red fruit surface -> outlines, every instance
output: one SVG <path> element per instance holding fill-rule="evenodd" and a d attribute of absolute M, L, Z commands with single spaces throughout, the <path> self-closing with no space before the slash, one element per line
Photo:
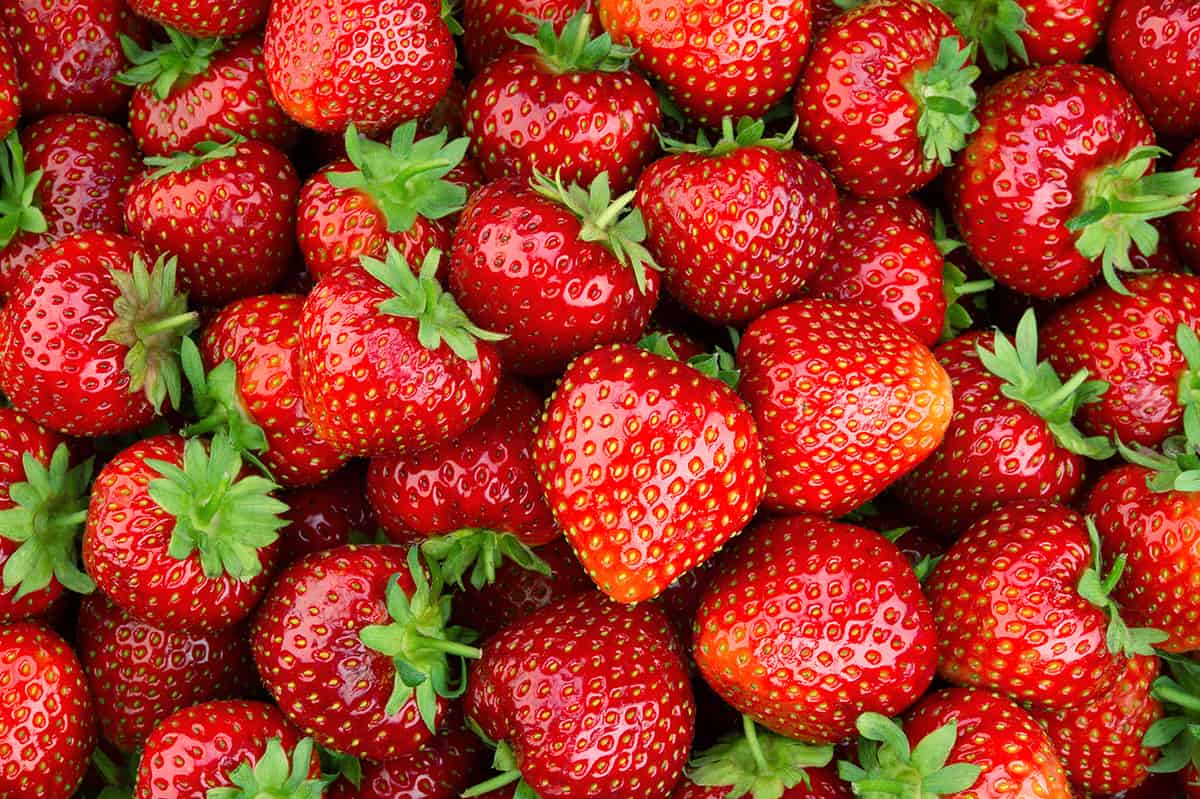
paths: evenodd
<path fill-rule="evenodd" d="M 266 18 L 270 0 L 220 0 L 202 5 L 182 0 L 129 0 L 130 8 L 137 14 L 196 37 L 229 37 L 258 28 Z"/>
<path fill-rule="evenodd" d="M 481 764 L 482 744 L 476 735 L 459 725 L 449 727 L 413 754 L 380 763 L 363 762 L 360 787 L 356 789 L 345 778 L 336 782 L 325 793 L 325 799 L 456 799 L 472 784 Z"/>
<path fill-rule="evenodd" d="M 1188 137 L 1200 134 L 1200 6 L 1188 0 L 1117 0 L 1108 23 L 1107 36 L 1109 63 L 1124 85 L 1134 94 L 1154 129 L 1162 135 Z"/>
<path fill-rule="evenodd" d="M 307 554 L 328 550 L 349 543 L 352 532 L 369 533 L 378 526 L 373 511 L 367 498 L 366 469 L 357 464 L 351 464 L 321 482 L 284 492 L 280 497 L 289 508 L 283 515 L 290 523 L 280 531 L 281 563 L 286 565 Z"/>
<path fill-rule="evenodd" d="M 15 129 L 19 120 L 21 109 L 20 86 L 15 54 L 6 34 L 0 33 L 0 138 L 4 138 Z"/>
<path fill-rule="evenodd" d="M 488 64 L 509 52 L 520 49 L 520 45 L 510 37 L 510 33 L 535 34 L 537 26 L 528 18 L 551 21 L 558 32 L 580 10 L 592 10 L 593 0 L 465 0 L 462 7 L 463 45 L 471 72 L 477 74 Z M 598 20 L 593 20 L 592 34 L 598 34 L 601 30 Z"/>
<path fill-rule="evenodd" d="M 1194 269 L 1200 268 L 1200 203 L 1193 202 L 1185 209 L 1169 216 L 1166 221 L 1169 228 L 1172 243 L 1181 260 Z M 1200 170 L 1200 139 L 1197 139 L 1185 148 L 1176 159 L 1173 169 L 1185 169 L 1189 168 Z"/>

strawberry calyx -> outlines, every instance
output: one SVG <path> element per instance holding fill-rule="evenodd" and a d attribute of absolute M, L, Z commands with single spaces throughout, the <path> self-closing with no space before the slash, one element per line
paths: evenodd
<path fill-rule="evenodd" d="M 450 293 L 444 290 L 435 277 L 442 255 L 441 250 L 433 249 L 427 254 L 421 266 L 419 274 L 415 274 L 406 260 L 390 243 L 384 261 L 365 256 L 360 257 L 360 263 L 369 274 L 392 291 L 394 296 L 380 302 L 376 309 L 381 313 L 418 320 L 418 340 L 427 350 L 436 350 L 443 342 L 459 357 L 467 361 L 478 360 L 477 341 L 501 341 L 507 336 L 482 329 L 472 323 Z"/>
<path fill-rule="evenodd" d="M 1185 436 L 1189 441 L 1200 444 L 1200 340 L 1192 329 L 1184 323 L 1180 323 L 1176 330 L 1176 344 L 1185 360 L 1186 368 L 1181 371 L 1177 385 L 1177 402 L 1183 409 L 1182 421 Z"/>
<path fill-rule="evenodd" d="M 198 313 L 187 310 L 187 293 L 177 293 L 177 262 L 175 257 L 160 257 L 150 270 L 140 257 L 134 254 L 130 270 L 111 269 L 109 274 L 120 292 L 113 305 L 115 318 L 101 338 L 123 345 L 128 349 L 123 366 L 130 379 L 129 390 L 132 394 L 142 390 L 156 412 L 160 412 L 164 399 L 169 399 L 171 407 L 180 408 L 182 389 L 182 375 L 178 352 L 181 340 L 199 326 Z"/>
<path fill-rule="evenodd" d="M 218 38 L 196 38 L 167 26 L 162 26 L 168 38 L 168 42 L 157 42 L 148 50 L 143 49 L 136 41 L 125 35 L 120 36 L 121 47 L 126 57 L 134 66 L 118 74 L 115 79 L 119 83 L 131 86 L 150 85 L 157 100 L 165 100 L 181 81 L 206 73 L 213 57 L 224 48 L 224 42 Z"/>
<path fill-rule="evenodd" d="M 462 210 L 467 200 L 467 188 L 445 179 L 464 159 L 470 141 L 465 136 L 448 142 L 448 131 L 417 139 L 418 123 L 413 120 L 394 129 L 389 145 L 359 135 L 353 123 L 347 127 L 344 140 L 347 157 L 356 168 L 352 171 L 335 171 L 327 173 L 326 178 L 333 187 L 361 191 L 373 200 L 384 216 L 389 234 L 401 233 L 411 229 L 418 216 L 431 220 L 440 219 Z"/>
<path fill-rule="evenodd" d="M 9 495 L 15 506 L 0 511 L 0 536 L 20 544 L 7 559 L 2 572 L 4 592 L 16 590 L 15 599 L 20 600 L 31 593 L 44 589 L 55 579 L 69 590 L 82 594 L 92 593 L 95 584 L 80 568 L 77 542 L 86 522 L 93 462 L 92 458 L 73 468 L 69 466 L 70 454 L 67 444 L 58 444 L 52 455 L 48 466 L 27 451 L 21 456 L 25 480 L 10 484 Z"/>
<path fill-rule="evenodd" d="M 949 236 L 944 218 L 940 211 L 934 211 L 934 236 L 935 244 L 944 258 L 943 273 L 943 292 L 947 304 L 942 333 L 939 341 L 944 342 L 956 337 L 971 327 L 974 320 L 962 303 L 963 298 L 973 297 L 977 307 L 987 298 L 980 296 L 994 288 L 995 283 L 993 279 L 968 280 L 966 274 L 962 269 L 945 257 L 965 246 L 964 243 Z"/>
<path fill-rule="evenodd" d="M 269 447 L 265 431 L 256 423 L 247 411 L 239 390 L 236 364 L 228 358 L 206 373 L 198 348 L 191 338 L 185 337 L 181 343 L 180 358 L 183 370 L 192 389 L 192 400 L 196 421 L 184 428 L 184 434 L 188 436 L 212 435 L 219 431 L 224 433 L 238 450 L 268 477 L 271 476 L 268 469 L 254 453 L 265 451 Z"/>
<path fill-rule="evenodd" d="M 559 173 L 552 179 L 538 171 L 530 184 L 535 193 L 564 206 L 581 221 L 580 240 L 604 245 L 621 264 L 633 270 L 638 290 L 644 294 L 647 290 L 646 269 L 660 269 L 643 243 L 648 235 L 640 210 L 628 208 L 635 198 L 635 191 L 630 191 L 613 200 L 611 192 L 608 174 L 601 172 L 586 189 L 573 183 L 565 187 Z"/>
<path fill-rule="evenodd" d="M 509 37 L 521 44 L 535 49 L 543 65 L 553 73 L 562 74 L 585 71 L 616 72 L 626 69 L 637 49 L 628 46 L 615 44 L 609 33 L 605 32 L 594 38 L 590 37 L 593 15 L 581 10 L 568 20 L 560 33 L 556 32 L 553 22 L 523 15 L 537 27 L 534 35 L 509 31 Z"/>
<path fill-rule="evenodd" d="M 462 35 L 465 31 L 456 16 L 460 9 L 460 3 L 456 0 L 441 0 L 441 7 L 440 12 L 441 18 L 453 36 L 457 36 Z"/>
<path fill-rule="evenodd" d="M 47 232 L 48 224 L 39 206 L 37 189 L 43 175 L 43 169 L 26 174 L 23 150 L 18 135 L 15 130 L 5 139 L 5 147 L 0 149 L 0 248 L 6 247 L 18 233 L 23 231 L 35 234 Z"/>
<path fill-rule="evenodd" d="M 925 166 L 929 168 L 935 164 L 949 166 L 953 160 L 953 154 L 966 146 L 966 136 L 980 128 L 975 112 L 977 99 L 973 84 L 982 71 L 971 63 L 975 49 L 973 43 L 960 48 L 961 40 L 956 36 L 947 36 L 940 41 L 935 62 L 928 69 L 914 71 L 907 90 L 919 108 L 917 132 L 922 141 Z"/>
<path fill-rule="evenodd" d="M 1133 149 L 1121 163 L 1098 170 L 1085 181 L 1082 190 L 1081 212 L 1066 222 L 1067 231 L 1078 234 L 1075 242 L 1076 250 L 1087 259 L 1100 259 L 1104 279 L 1115 292 L 1128 296 L 1130 292 L 1121 282 L 1118 272 L 1137 273 L 1128 253 L 1135 245 L 1144 256 L 1151 256 L 1157 251 L 1160 235 L 1150 221 L 1185 209 L 1200 188 L 1200 179 L 1192 168 L 1171 172 L 1153 172 L 1154 159 L 1167 152 L 1156 146 L 1142 146 Z"/>
<path fill-rule="evenodd" d="M 283 748 L 281 738 L 275 737 L 268 741 L 264 752 L 254 764 L 244 761 L 226 775 L 234 785 L 230 787 L 217 787 L 208 789 L 205 799 L 320 799 L 328 785 L 326 779 L 309 779 L 314 743 L 313 738 L 305 737 L 298 742 L 289 756 Z"/>
<path fill-rule="evenodd" d="M 466 659 L 479 659 L 482 650 L 470 645 L 475 639 L 475 633 L 467 628 L 450 625 L 451 597 L 445 591 L 445 581 L 436 561 L 422 567 L 419 547 L 411 547 L 407 556 L 407 565 L 416 590 L 409 597 L 399 585 L 399 575 L 392 575 L 386 591 L 386 605 L 391 623 L 366 626 L 358 634 L 365 646 L 392 659 L 395 666 L 394 685 L 384 712 L 393 717 L 410 697 L 414 697 L 420 715 L 430 732 L 435 732 L 438 698 L 457 699 L 465 692 Z"/>
<path fill-rule="evenodd" d="M 838 762 L 839 776 L 852 785 L 855 796 L 864 799 L 906 799 L 913 796 L 928 799 L 955 794 L 972 786 L 982 773 L 982 768 L 976 764 L 947 762 L 957 739 L 957 723 L 953 720 L 925 736 L 915 747 L 911 747 L 900 723 L 875 712 L 868 712 L 859 716 L 856 725 L 860 735 L 857 751 L 858 764 L 845 760 Z"/>
<path fill-rule="evenodd" d="M 1085 437 L 1074 425 L 1072 419 L 1077 408 L 1081 405 L 1097 401 L 1108 389 L 1108 383 L 1088 379 L 1087 369 L 1080 369 L 1064 384 L 1048 361 L 1038 361 L 1038 333 L 1035 315 L 1031 308 L 1022 317 L 1016 330 L 1015 345 L 1002 331 L 996 331 L 992 350 L 977 342 L 976 351 L 985 368 L 1003 381 L 1001 394 L 1026 406 L 1045 421 L 1058 444 L 1070 452 L 1096 460 L 1103 460 L 1115 453 L 1112 443 L 1102 436 Z"/>
<path fill-rule="evenodd" d="M 329 785 L 341 778 L 351 784 L 356 790 L 361 788 L 362 778 L 362 764 L 360 759 L 355 756 L 335 751 L 323 746 L 317 745 L 322 774 Z"/>
<path fill-rule="evenodd" d="M 471 799 L 505 787 L 515 783 L 512 799 L 540 799 L 535 791 L 523 778 L 514 752 L 507 742 L 491 742 L 468 718 L 468 726 L 488 744 L 494 747 L 492 767 L 498 774 L 464 791 L 459 795 L 465 799 Z"/>
<path fill-rule="evenodd" d="M 181 466 L 157 459 L 146 460 L 147 465 L 161 476 L 148 483 L 149 497 L 175 520 L 167 553 L 178 561 L 197 556 L 207 578 L 216 579 L 226 575 L 243 583 L 252 580 L 263 572 L 259 551 L 274 543 L 287 522 L 282 516 L 288 506 L 272 496 L 278 485 L 259 475 L 241 476 L 243 465 L 242 455 L 225 432 L 218 432 L 207 446 L 202 438 L 190 438 L 185 442 Z"/>
<path fill-rule="evenodd" d="M 1125 570 L 1127 559 L 1125 554 L 1117 555 L 1109 570 L 1105 573 L 1100 537 L 1093 519 L 1088 517 L 1086 521 L 1092 556 L 1092 563 L 1081 575 L 1077 585 L 1078 594 L 1090 604 L 1104 612 L 1109 621 L 1106 633 L 1106 644 L 1112 655 L 1121 654 L 1126 656 L 1155 654 L 1154 645 L 1167 639 L 1167 633 L 1151 628 L 1128 628 L 1121 617 L 1119 607 L 1111 595 Z"/>
<path fill-rule="evenodd" d="M 147 176 L 149 180 L 157 180 L 169 174 L 180 173 L 192 170 L 205 163 L 225 158 L 237 156 L 237 146 L 246 141 L 245 137 L 228 131 L 230 137 L 225 141 L 205 141 L 196 145 L 193 152 L 182 151 L 166 156 L 151 156 L 144 159 L 144 165 L 157 168 Z"/>
<path fill-rule="evenodd" d="M 808 744 L 765 731 L 759 733 L 753 720 L 743 714 L 742 732 L 728 737 L 695 756 L 686 773 L 693 784 L 701 786 L 729 787 L 728 799 L 780 799 L 784 793 L 801 784 L 809 786 L 811 782 L 804 768 L 826 766 L 832 761 L 833 746 Z"/>
<path fill-rule="evenodd" d="M 1160 750 L 1160 758 L 1147 769 L 1152 773 L 1175 773 L 1190 765 L 1200 769 L 1200 664 L 1190 658 L 1163 654 L 1162 657 L 1169 672 L 1157 678 L 1152 685 L 1151 695 L 1163 704 L 1164 715 L 1147 730 L 1142 740 L 1143 746 Z"/>
<path fill-rule="evenodd" d="M 686 363 L 707 377 L 719 380 L 735 390 L 741 377 L 734 355 L 718 346 L 711 352 L 698 354 L 688 359 Z M 655 331 L 644 336 L 636 343 L 638 348 L 655 355 L 677 361 L 681 359 L 673 347 L 667 334 Z M 730 332 L 733 339 L 733 349 L 737 349 L 738 335 L 732 328 Z"/>
<path fill-rule="evenodd" d="M 935 4 L 950 16 L 964 37 L 981 48 L 990 66 L 998 72 L 1008 68 L 1010 53 L 1023 63 L 1028 63 L 1029 59 L 1021 33 L 1029 29 L 1024 9 L 1017 0 L 934 0 Z"/>
<path fill-rule="evenodd" d="M 133 799 L 139 755 L 136 751 L 129 757 L 127 762 L 119 764 L 99 745 L 93 749 L 90 761 L 94 770 L 105 783 L 94 799 Z"/>
<path fill-rule="evenodd" d="M 793 149 L 795 135 L 798 128 L 798 120 L 794 120 L 791 126 L 786 132 L 772 136 L 766 136 L 766 121 L 749 117 L 741 117 L 735 125 L 732 118 L 726 116 L 722 121 L 722 136 L 714 143 L 703 129 L 697 132 L 694 144 L 664 136 L 660 131 L 659 136 L 661 147 L 667 154 L 679 154 L 684 153 L 712 157 L 724 156 L 741 149 L 757 146 L 761 146 L 780 151 Z"/>
<path fill-rule="evenodd" d="M 420 543 L 420 548 L 427 561 L 437 563 L 446 582 L 460 589 L 464 588 L 463 579 L 469 573 L 470 584 L 478 590 L 495 582 L 497 569 L 507 559 L 523 569 L 548 576 L 552 573 L 551 567 L 514 534 L 482 528 L 464 528 L 447 534 L 426 539 Z"/>

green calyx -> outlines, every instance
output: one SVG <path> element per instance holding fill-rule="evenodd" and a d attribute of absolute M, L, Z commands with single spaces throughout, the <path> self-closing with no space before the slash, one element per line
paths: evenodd
<path fill-rule="evenodd" d="M 5 147 L 0 150 L 0 248 L 6 247 L 17 234 L 23 231 L 35 234 L 45 233 L 49 227 L 40 208 L 37 189 L 43 175 L 43 169 L 26 174 L 23 150 L 17 132 L 13 131 L 5 140 Z"/>
<path fill-rule="evenodd" d="M 100 745 L 93 749 L 90 760 L 93 768 L 105 784 L 95 795 L 95 799 L 133 799 L 134 793 L 133 786 L 135 782 L 139 756 L 137 752 L 131 755 L 128 761 L 118 764 L 107 754 Z"/>
<path fill-rule="evenodd" d="M 15 599 L 20 600 L 31 593 L 44 589 L 55 579 L 66 588 L 77 593 L 86 594 L 94 590 L 94 582 L 80 569 L 77 543 L 86 521 L 93 463 L 91 459 L 73 468 L 69 467 L 70 453 L 66 444 L 58 444 L 47 467 L 29 452 L 23 453 L 22 462 L 25 480 L 10 484 L 9 495 L 15 506 L 0 511 L 0 536 L 20 544 L 5 562 L 2 574 L 4 592 L 16 590 Z"/>
<path fill-rule="evenodd" d="M 689 359 L 687 363 L 705 376 L 719 380 L 735 390 L 740 379 L 740 371 L 732 354 L 719 347 L 710 352 L 699 354 Z M 653 332 L 642 337 L 637 343 L 638 348 L 659 356 L 678 361 L 680 357 L 671 344 L 669 336 L 661 332 Z M 730 328 L 734 351 L 738 343 L 738 333 Z"/>
<path fill-rule="evenodd" d="M 1048 361 L 1038 361 L 1038 333 L 1034 311 L 1028 310 L 1018 324 L 1014 343 L 1000 331 L 996 332 L 992 351 L 977 343 L 976 351 L 986 369 L 1003 381 L 1001 394 L 1026 406 L 1045 421 L 1059 445 L 1073 453 L 1097 460 L 1107 459 L 1115 452 L 1113 445 L 1103 436 L 1086 437 L 1075 427 L 1072 420 L 1077 408 L 1081 405 L 1097 401 L 1107 390 L 1108 384 L 1101 381 L 1089 381 L 1087 369 L 1078 370 L 1066 383 L 1062 382 Z"/>
<path fill-rule="evenodd" d="M 163 26 L 169 41 L 156 43 L 148 50 L 144 50 L 132 39 L 124 35 L 119 38 L 126 58 L 135 66 L 116 75 L 116 82 L 129 86 L 150 85 L 157 100 L 165 100 L 179 83 L 207 71 L 213 57 L 224 48 L 223 40 L 216 38 L 194 38 L 172 28 Z"/>
<path fill-rule="evenodd" d="M 150 270 L 139 256 L 134 255 L 130 271 L 112 269 L 109 274 L 120 292 L 113 305 L 115 318 L 103 336 L 104 340 L 113 341 L 128 348 L 123 367 L 130 378 L 130 393 L 142 391 L 156 412 L 161 412 L 163 399 L 169 399 L 171 407 L 181 407 L 182 379 L 178 350 L 182 339 L 199 326 L 199 314 L 187 310 L 187 294 L 177 292 L 177 262 L 174 257 L 160 258 Z"/>
<path fill-rule="evenodd" d="M 822 767 L 832 762 L 833 747 L 810 745 L 769 732 L 759 732 L 749 716 L 743 716 L 743 733 L 728 737 L 695 757 L 688 770 L 688 778 L 698 786 L 730 787 L 727 799 L 781 799 L 784 793 L 801 784 L 807 786 L 811 783 L 805 769 L 809 767 Z"/>
<path fill-rule="evenodd" d="M 1185 360 L 1186 366 L 1181 372 L 1178 381 L 1177 402 L 1183 409 L 1183 427 L 1186 438 L 1196 444 L 1200 444 L 1200 341 L 1195 333 L 1188 325 L 1181 323 L 1176 330 L 1176 343 Z"/>
<path fill-rule="evenodd" d="M 414 698 L 421 717 L 430 732 L 435 732 L 438 698 L 457 699 L 465 690 L 466 660 L 479 658 L 482 651 L 470 645 L 475 637 L 474 632 L 462 627 L 450 625 L 451 597 L 445 593 L 445 583 L 437 563 L 428 563 L 428 577 L 420 559 L 418 546 L 409 549 L 407 561 L 415 589 L 410 597 L 399 585 L 399 576 L 395 574 L 389 582 L 386 594 L 386 605 L 392 623 L 364 627 L 358 635 L 365 646 L 392 659 L 395 666 L 394 686 L 386 707 L 387 716 L 394 716 L 410 698 Z"/>
<path fill-rule="evenodd" d="M 635 192 L 631 191 L 613 200 L 607 173 L 601 173 L 586 190 L 575 183 L 566 188 L 557 174 L 554 179 L 537 172 L 530 185 L 536 193 L 562 205 L 572 212 L 581 222 L 580 240 L 604 245 L 621 264 L 633 270 L 638 289 L 644 294 L 647 290 L 647 269 L 660 269 L 643 243 L 647 236 L 644 221 L 640 211 L 628 208 L 635 198 Z"/>
<path fill-rule="evenodd" d="M 704 130 L 697 131 L 695 144 L 668 138 L 659 133 L 660 143 L 664 151 L 672 154 L 685 153 L 713 157 L 723 156 L 744 148 L 760 146 L 782 151 L 793 149 L 795 134 L 798 128 L 798 120 L 794 120 L 788 131 L 776 136 L 766 137 L 766 121 L 743 116 L 735 126 L 732 118 L 726 117 L 722 121 L 722 136 L 714 143 Z"/>
<path fill-rule="evenodd" d="M 1117 449 L 1126 461 L 1150 470 L 1147 480 L 1148 487 L 1155 492 L 1164 493 L 1172 491 L 1189 492 L 1200 491 L 1200 450 L 1184 436 L 1175 436 L 1165 440 L 1160 453 L 1140 445 L 1128 446 L 1118 440 Z"/>
<path fill-rule="evenodd" d="M 339 779 L 347 781 L 356 789 L 361 788 L 362 778 L 362 763 L 357 757 L 328 749 L 322 746 L 318 746 L 318 751 L 322 774 L 327 783 L 331 784 Z"/>
<path fill-rule="evenodd" d="M 152 500 L 176 520 L 168 548 L 169 555 L 179 561 L 197 555 L 207 578 L 216 579 L 225 575 L 246 583 L 263 572 L 259 551 L 278 540 L 278 531 L 288 523 L 281 515 L 289 508 L 271 494 L 279 487 L 267 478 L 256 475 L 241 476 L 243 465 L 242 455 L 225 433 L 217 433 L 207 447 L 201 438 L 189 438 L 184 447 L 182 467 L 160 460 L 148 460 L 146 464 L 162 476 L 149 482 L 148 491 Z"/>
<path fill-rule="evenodd" d="M 943 291 L 947 306 L 940 341 L 944 342 L 956 337 L 971 327 L 973 319 L 961 301 L 967 297 L 973 297 L 977 306 L 986 300 L 984 294 L 994 288 L 995 282 L 990 279 L 968 281 L 965 272 L 949 260 L 945 258 L 943 268 Z M 945 220 L 939 210 L 934 213 L 934 239 L 940 253 L 945 257 L 965 246 L 962 242 L 950 237 L 947 231 Z"/>
<path fill-rule="evenodd" d="M 1105 282 L 1115 291 L 1127 296 L 1131 293 L 1121 282 L 1118 272 L 1137 272 L 1130 258 L 1131 247 L 1136 246 L 1144 256 L 1156 253 L 1160 236 L 1151 221 L 1184 209 L 1192 200 L 1200 185 L 1194 169 L 1157 173 L 1152 171 L 1154 160 L 1167 151 L 1153 146 L 1143 146 L 1133 149 L 1122 163 L 1101 170 L 1090 177 L 1083 190 L 1082 212 L 1066 223 L 1066 228 L 1076 235 L 1076 250 L 1087 259 L 1100 259 Z"/>
<path fill-rule="evenodd" d="M 1100 536 L 1093 520 L 1089 516 L 1086 520 L 1092 554 L 1092 564 L 1082 574 L 1077 585 L 1078 594 L 1092 605 L 1105 613 L 1109 621 L 1106 633 L 1106 644 L 1111 653 L 1129 656 L 1155 654 L 1154 645 L 1167 639 L 1167 633 L 1151 628 L 1128 628 L 1120 616 L 1119 607 L 1111 596 L 1123 573 L 1126 565 L 1126 557 L 1123 553 L 1115 559 L 1109 572 L 1105 575 Z"/>
<path fill-rule="evenodd" d="M 977 100 L 973 84 L 982 71 L 971 63 L 975 46 L 960 47 L 960 38 L 948 35 L 940 41 L 936 61 L 926 70 L 913 72 L 908 90 L 919 109 L 917 132 L 923 143 L 923 153 L 926 169 L 937 163 L 947 167 L 953 162 L 953 154 L 966 146 L 966 136 L 978 129 L 979 124 L 974 112 Z"/>
<path fill-rule="evenodd" d="M 560 34 L 556 32 L 552 21 L 525 16 L 537 26 L 534 35 L 510 32 L 510 38 L 537 51 L 543 64 L 557 74 L 585 71 L 616 72 L 626 69 L 636 50 L 630 47 L 615 44 L 607 32 L 595 38 L 591 38 L 592 15 L 580 9 L 566 24 Z"/>
<path fill-rule="evenodd" d="M 484 330 L 473 324 L 449 292 L 445 291 L 435 277 L 443 253 L 435 248 L 427 254 L 421 266 L 419 275 L 414 273 L 405 259 L 390 243 L 384 261 L 362 255 L 360 262 L 366 271 L 392 291 L 394 296 L 380 302 L 376 309 L 381 313 L 418 320 L 418 340 L 427 350 L 436 350 L 443 342 L 459 357 L 467 361 L 478 360 L 477 342 L 481 340 L 492 342 L 503 340 L 505 335 Z"/>
<path fill-rule="evenodd" d="M 225 142 L 208 141 L 197 144 L 192 152 L 179 152 L 166 156 L 152 156 L 144 159 L 144 164 L 155 169 L 149 176 L 149 180 L 157 180 L 167 175 L 185 172 L 194 169 L 207 162 L 236 156 L 238 145 L 246 141 L 245 137 L 230 131 L 223 131 L 229 133 L 229 137 Z"/>
<path fill-rule="evenodd" d="M 441 0 L 441 18 L 453 36 L 459 36 L 463 34 L 464 30 L 461 23 L 457 20 L 457 14 L 460 9 L 458 0 Z"/>
<path fill-rule="evenodd" d="M 957 723 L 951 722 L 931 732 L 914 747 L 910 747 L 908 739 L 899 723 L 880 714 L 870 712 L 860 715 L 856 724 L 860 737 L 858 748 L 858 764 L 843 760 L 838 763 L 839 776 L 850 783 L 855 796 L 861 799 L 933 799 L 958 793 L 972 786 L 982 773 L 981 766 L 967 763 L 947 763 L 957 739 Z"/>
<path fill-rule="evenodd" d="M 1152 686 L 1152 696 L 1163 704 L 1164 715 L 1147 730 L 1142 742 L 1145 747 L 1160 749 L 1160 757 L 1148 770 L 1153 773 L 1175 773 L 1190 765 L 1200 770 L 1200 664 L 1185 656 L 1162 655 L 1164 662 L 1170 672 L 1157 678 Z"/>
<path fill-rule="evenodd" d="M 236 364 L 228 358 L 206 373 L 198 347 L 191 338 L 183 338 L 180 351 L 182 368 L 192 389 L 192 399 L 196 420 L 182 431 L 188 436 L 211 435 L 221 431 L 228 437 L 233 446 L 266 475 L 270 477 L 269 471 L 254 453 L 263 452 L 269 447 L 265 432 L 250 416 L 244 405 L 238 386 Z"/>
<path fill-rule="evenodd" d="M 934 0 L 935 4 L 952 17 L 958 29 L 967 40 L 978 44 L 991 67 L 997 71 L 1004 71 L 1008 66 L 1011 52 L 1021 63 L 1028 63 L 1028 56 L 1025 44 L 1020 34 L 1028 29 L 1025 11 L 1017 0 Z"/>
<path fill-rule="evenodd" d="M 290 756 L 285 752 L 280 738 L 276 737 L 269 740 L 262 756 L 252 765 L 248 762 L 242 763 L 227 774 L 233 787 L 219 787 L 207 789 L 206 799 L 321 799 L 328 784 L 326 779 L 309 779 L 314 747 L 313 738 L 303 738 L 297 743 Z"/>
<path fill-rule="evenodd" d="M 358 190 L 370 197 L 384 215 L 389 233 L 403 233 L 413 226 L 418 216 L 431 220 L 444 218 L 461 210 L 466 204 L 467 189 L 444 178 L 465 158 L 469 142 L 466 137 L 449 141 L 445 130 L 433 136 L 417 139 L 418 123 L 414 120 L 395 129 L 387 145 L 359 135 L 353 123 L 347 127 L 344 140 L 347 156 L 356 169 L 344 172 L 336 171 L 327 174 L 328 183 L 338 188 Z"/>
<path fill-rule="evenodd" d="M 478 590 L 495 582 L 497 570 L 506 558 L 526 570 L 549 576 L 551 567 L 514 534 L 479 528 L 464 528 L 448 534 L 424 540 L 420 545 L 421 552 L 429 563 L 437 563 L 444 581 L 461 589 L 464 587 L 463 580 L 468 574 L 471 586 Z"/>
<path fill-rule="evenodd" d="M 464 791 L 459 795 L 465 799 L 471 799 L 516 783 L 511 799 L 539 799 L 538 795 L 522 777 L 514 752 L 506 742 L 499 742 L 495 747 L 492 765 L 493 770 L 498 772 L 495 776 Z"/>

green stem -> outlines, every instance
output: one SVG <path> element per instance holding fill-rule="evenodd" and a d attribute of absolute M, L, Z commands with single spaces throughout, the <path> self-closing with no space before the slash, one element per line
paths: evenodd
<path fill-rule="evenodd" d="M 187 326 L 199 320 L 199 314 L 195 312 L 189 312 L 165 318 L 154 320 L 147 323 L 138 323 L 134 325 L 136 333 L 143 339 L 148 338 L 159 333 L 171 331 Z"/>
<path fill-rule="evenodd" d="M 1200 715 L 1200 699 L 1169 682 L 1156 684 L 1153 689 L 1153 695 L 1162 702 L 1173 704 L 1180 707 L 1193 714 Z"/>
<path fill-rule="evenodd" d="M 742 721 L 743 731 L 750 751 L 760 775 L 765 775 L 770 773 L 770 768 L 763 753 L 758 739 L 755 722 L 747 715 L 742 715 Z"/>
<path fill-rule="evenodd" d="M 492 778 L 476 785 L 462 792 L 461 795 L 464 799 L 468 799 L 486 794 L 492 791 L 497 790 L 520 780 L 522 776 L 519 771 L 515 770 L 499 774 Z"/>
<path fill-rule="evenodd" d="M 479 659 L 483 652 L 478 648 L 450 640 L 433 638 L 418 634 L 413 634 L 410 639 L 414 645 L 423 646 L 449 654 L 471 659 Z"/>

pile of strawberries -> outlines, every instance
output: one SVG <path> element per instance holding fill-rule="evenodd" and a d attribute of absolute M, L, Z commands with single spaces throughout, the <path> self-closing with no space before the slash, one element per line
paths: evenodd
<path fill-rule="evenodd" d="M 0 789 L 0 799 L 1041 799 L 1200 797 L 1200 277 L 1200 1 L 1190 0 L 464 0 L 0 0 Z"/>

